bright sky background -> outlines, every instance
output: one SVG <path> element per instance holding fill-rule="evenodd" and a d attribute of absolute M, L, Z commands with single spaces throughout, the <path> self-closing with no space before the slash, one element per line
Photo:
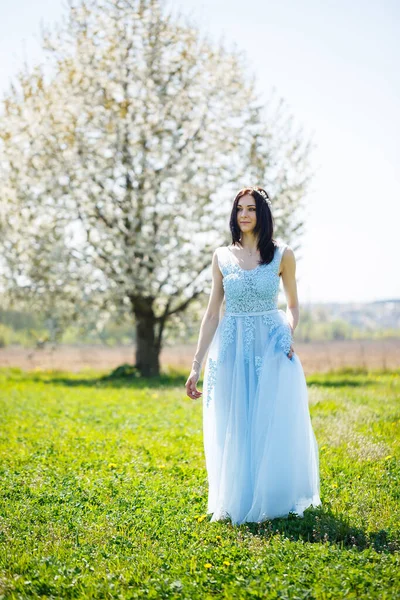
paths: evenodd
<path fill-rule="evenodd" d="M 324 3 L 317 0 L 245 0 L 183 0 L 169 0 L 167 5 L 185 14 L 216 39 L 224 38 L 226 47 L 243 48 L 250 69 L 256 76 L 261 97 L 267 100 L 274 86 L 297 121 L 312 138 L 317 147 L 314 153 L 316 175 L 308 201 L 306 233 L 297 254 L 297 278 L 300 304 L 310 302 L 356 302 L 400 298 L 400 254 L 398 245 L 400 222 L 400 3 L 396 0 L 359 0 Z M 25 59 L 30 66 L 42 58 L 40 43 L 40 23 L 52 24 L 63 15 L 64 3 L 60 0 L 13 0 L 13 3 L 0 3 L 0 93 L 5 90 Z"/>

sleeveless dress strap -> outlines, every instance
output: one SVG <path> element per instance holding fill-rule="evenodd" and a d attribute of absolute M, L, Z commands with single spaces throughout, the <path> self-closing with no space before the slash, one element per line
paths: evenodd
<path fill-rule="evenodd" d="M 216 249 L 216 252 L 218 265 L 222 274 L 225 275 L 227 262 L 229 261 L 229 251 L 227 247 L 220 247 Z"/>
<path fill-rule="evenodd" d="M 279 242 L 279 244 L 276 251 L 276 265 L 275 263 L 276 274 L 279 275 L 282 258 L 286 248 L 289 246 L 283 242 Z M 275 256 L 274 259 L 275 261 Z"/>

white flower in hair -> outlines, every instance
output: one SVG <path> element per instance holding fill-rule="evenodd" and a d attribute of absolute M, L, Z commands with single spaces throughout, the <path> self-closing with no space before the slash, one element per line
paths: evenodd
<path fill-rule="evenodd" d="M 268 204 L 270 206 L 271 206 L 271 202 L 269 198 L 264 190 L 260 190 L 255 188 L 252 188 L 261 195 Z"/>

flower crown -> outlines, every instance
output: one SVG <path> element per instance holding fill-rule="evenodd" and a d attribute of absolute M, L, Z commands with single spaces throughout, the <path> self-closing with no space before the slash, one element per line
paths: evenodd
<path fill-rule="evenodd" d="M 253 187 L 252 189 L 261 195 L 270 207 L 272 205 L 270 200 L 267 194 L 264 190 L 261 189 L 261 190 L 258 189 Z"/>

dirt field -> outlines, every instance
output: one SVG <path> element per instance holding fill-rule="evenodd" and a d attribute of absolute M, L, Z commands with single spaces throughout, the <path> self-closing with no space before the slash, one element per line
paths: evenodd
<path fill-rule="evenodd" d="M 347 366 L 373 369 L 380 368 L 400 368 L 400 339 L 380 341 L 371 340 L 303 343 L 295 343 L 294 348 L 300 358 L 306 375 L 315 372 L 322 372 Z M 118 347 L 114 348 L 93 346 L 62 346 L 54 350 L 48 349 L 33 350 L 14 347 L 0 349 L 0 366 L 15 366 L 26 370 L 39 369 L 57 369 L 75 371 L 87 368 L 112 369 L 124 363 L 134 364 L 134 347 Z M 162 351 L 160 360 L 162 367 L 168 365 L 186 368 L 189 372 L 194 353 L 196 349 L 195 345 L 166 348 Z"/>

